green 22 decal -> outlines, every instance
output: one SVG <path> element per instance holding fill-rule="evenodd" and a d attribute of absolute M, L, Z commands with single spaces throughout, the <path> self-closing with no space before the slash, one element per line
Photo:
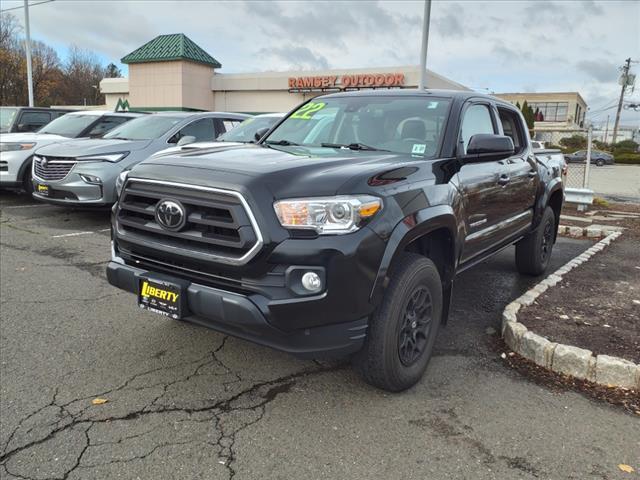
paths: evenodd
<path fill-rule="evenodd" d="M 311 102 L 304 105 L 298 110 L 292 114 L 290 118 L 302 119 L 307 120 L 311 119 L 314 114 L 324 108 L 326 104 L 322 102 L 315 103 Z"/>

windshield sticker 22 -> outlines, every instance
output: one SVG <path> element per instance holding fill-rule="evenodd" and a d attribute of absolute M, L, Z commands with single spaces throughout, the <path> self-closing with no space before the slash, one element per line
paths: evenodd
<path fill-rule="evenodd" d="M 327 105 L 322 102 L 311 102 L 302 106 L 302 107 L 292 114 L 290 118 L 293 118 L 306 120 L 310 120 L 314 114 L 323 109 Z"/>
<path fill-rule="evenodd" d="M 412 154 L 424 154 L 426 149 L 426 145 L 424 144 L 414 144 L 412 148 Z"/>

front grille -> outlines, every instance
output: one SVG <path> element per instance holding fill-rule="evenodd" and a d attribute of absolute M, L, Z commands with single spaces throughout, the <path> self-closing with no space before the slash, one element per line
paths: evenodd
<path fill-rule="evenodd" d="M 59 157 L 49 157 L 35 156 L 33 163 L 35 176 L 43 180 L 56 181 L 64 179 L 75 165 L 76 161 L 72 159 Z"/>
<path fill-rule="evenodd" d="M 118 235 L 126 244 L 131 253 L 137 253 L 153 260 L 164 262 L 173 254 L 193 261 L 197 264 L 198 260 L 219 262 L 227 264 L 244 264 L 257 253 L 262 244 L 262 238 L 254 218 L 244 198 L 237 192 L 212 188 L 165 182 L 137 179 L 129 179 L 126 184 L 119 200 L 116 218 Z M 186 223 L 177 231 L 165 229 L 156 219 L 156 207 L 164 200 L 178 201 L 185 209 Z"/>

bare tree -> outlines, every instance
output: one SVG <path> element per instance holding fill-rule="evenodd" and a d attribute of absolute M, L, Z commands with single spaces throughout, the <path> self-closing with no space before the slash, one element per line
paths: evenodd
<path fill-rule="evenodd" d="M 63 89 L 66 100 L 71 104 L 81 104 L 95 105 L 100 104 L 105 100 L 99 90 L 99 82 L 104 76 L 104 70 L 97 57 L 93 52 L 72 45 L 69 50 L 68 57 L 63 68 L 64 76 L 64 84 Z"/>

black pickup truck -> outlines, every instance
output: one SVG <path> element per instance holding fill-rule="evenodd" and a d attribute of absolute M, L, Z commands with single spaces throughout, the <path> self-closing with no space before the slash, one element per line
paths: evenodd
<path fill-rule="evenodd" d="M 535 159 L 521 113 L 508 102 L 471 92 L 395 90 L 338 93 L 317 97 L 297 108 L 262 136 L 256 144 L 196 151 L 144 161 L 121 178 L 119 202 L 113 207 L 112 260 L 106 269 L 110 284 L 138 295 L 138 306 L 177 319 L 182 319 L 287 352 L 308 357 L 352 356 L 355 367 L 369 383 L 389 391 L 401 391 L 418 382 L 427 366 L 440 325 L 446 323 L 456 274 L 514 243 L 516 268 L 524 274 L 539 275 L 545 271 L 555 241 L 563 196 L 560 171 Z"/>

